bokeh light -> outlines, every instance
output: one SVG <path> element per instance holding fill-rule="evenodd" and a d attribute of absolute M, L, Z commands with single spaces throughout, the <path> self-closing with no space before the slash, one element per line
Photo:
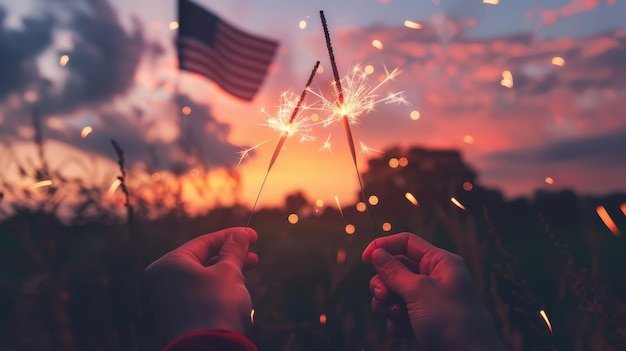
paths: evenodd
<path fill-rule="evenodd" d="M 390 231 L 392 226 L 391 225 L 389 222 L 385 222 L 384 224 L 383 222 L 382 229 L 383 231 L 388 232 Z"/>
<path fill-rule="evenodd" d="M 351 224 L 347 224 L 345 227 L 345 232 L 350 235 L 354 234 L 355 232 L 355 226 Z"/>
<path fill-rule="evenodd" d="M 299 219 L 298 215 L 293 213 L 288 216 L 288 221 L 290 224 L 294 224 L 298 223 Z"/>

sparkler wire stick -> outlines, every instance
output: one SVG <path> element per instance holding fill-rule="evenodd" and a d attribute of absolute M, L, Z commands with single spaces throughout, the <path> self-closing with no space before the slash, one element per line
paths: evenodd
<path fill-rule="evenodd" d="M 331 42 L 330 35 L 325 17 L 323 11 L 320 11 L 320 16 L 323 28 L 331 65 L 335 82 L 335 86 L 337 90 L 337 97 L 341 108 L 344 109 L 344 93 L 341 84 L 341 82 Z M 366 203 L 366 213 L 373 233 L 373 223 L 369 212 L 363 186 L 358 167 L 354 142 L 347 114 L 344 114 L 342 118 L 345 131 L 351 154 L 353 160 L 363 202 Z"/>
<path fill-rule="evenodd" d="M 326 18 L 324 15 L 324 11 L 320 11 L 320 17 L 322 21 L 322 26 L 324 29 L 324 36 L 326 40 L 326 47 L 328 50 L 328 54 L 333 72 L 333 76 L 335 79 L 335 87 L 337 90 L 337 98 L 342 109 L 344 108 L 344 99 L 343 90 L 341 87 L 341 80 L 339 77 L 339 72 L 333 51 L 333 47 L 330 42 L 330 33 L 328 30 L 328 26 L 326 23 Z M 370 223 L 370 227 L 372 228 L 372 235 L 374 232 L 374 225 L 372 222 L 372 217 L 370 216 L 369 207 L 365 198 L 365 193 L 363 190 L 363 183 L 361 180 L 361 176 L 359 173 L 359 167 L 356 160 L 356 151 L 354 147 L 354 140 L 352 137 L 352 131 L 350 128 L 350 122 L 346 113 L 342 116 L 343 121 L 343 125 L 346 132 L 346 138 L 350 147 L 350 153 L 352 156 L 352 160 L 354 163 L 354 169 L 356 172 L 356 176 L 359 181 L 359 188 L 361 191 L 361 197 L 365 205 L 365 212 Z"/>
<path fill-rule="evenodd" d="M 267 179 L 270 171 L 276 161 L 279 154 L 289 133 L 285 131 L 279 140 L 271 159 L 267 170 L 256 198 L 246 225 L 246 227 L 249 227 L 259 199 Z M 321 62 L 317 61 L 311 73 L 296 105 L 289 119 L 288 123 L 289 127 L 293 122 L 300 111 L 303 102 L 307 92 L 319 67 L 320 63 Z"/>

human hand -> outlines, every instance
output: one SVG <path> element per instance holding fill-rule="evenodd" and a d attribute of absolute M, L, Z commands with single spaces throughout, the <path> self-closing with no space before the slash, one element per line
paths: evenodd
<path fill-rule="evenodd" d="M 387 328 L 390 333 L 397 336 L 412 336 L 417 340 L 418 348 L 428 350 L 501 350 L 505 349 L 496 332 L 493 322 L 461 257 L 434 246 L 415 235 L 410 233 L 402 233 L 386 237 L 379 238 L 370 243 L 364 251 L 362 257 L 365 262 L 373 264 L 377 274 L 370 282 L 370 288 L 374 296 L 372 300 L 373 311 L 387 318 Z"/>
<path fill-rule="evenodd" d="M 166 343 L 192 331 L 211 329 L 227 329 L 242 333 L 250 323 L 251 301 L 250 295 L 244 283 L 243 271 L 254 268 L 258 263 L 258 255 L 248 252 L 249 246 L 254 245 L 259 235 L 252 229 L 240 227 L 226 229 L 197 237 L 161 257 L 146 268 L 144 278 L 151 293 L 155 316 Z"/>

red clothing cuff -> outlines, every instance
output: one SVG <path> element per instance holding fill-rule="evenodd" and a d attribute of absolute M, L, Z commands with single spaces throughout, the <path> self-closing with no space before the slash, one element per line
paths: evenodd
<path fill-rule="evenodd" d="M 195 331 L 184 335 L 176 339 L 167 345 L 162 351 L 251 351 L 258 351 L 256 346 L 242 334 L 230 330 L 222 329 L 205 330 Z"/>

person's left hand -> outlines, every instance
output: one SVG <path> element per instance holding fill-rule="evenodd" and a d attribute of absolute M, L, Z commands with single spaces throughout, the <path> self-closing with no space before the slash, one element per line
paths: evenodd
<path fill-rule="evenodd" d="M 226 329 L 242 333 L 250 325 L 251 297 L 244 283 L 243 271 L 255 267 L 258 263 L 258 255 L 248 252 L 249 246 L 254 245 L 259 235 L 252 229 L 240 227 L 226 229 L 197 237 L 161 257 L 146 268 L 144 278 L 151 294 L 155 317 L 166 342 L 170 342 L 178 337 L 193 331 L 209 329 Z"/>

